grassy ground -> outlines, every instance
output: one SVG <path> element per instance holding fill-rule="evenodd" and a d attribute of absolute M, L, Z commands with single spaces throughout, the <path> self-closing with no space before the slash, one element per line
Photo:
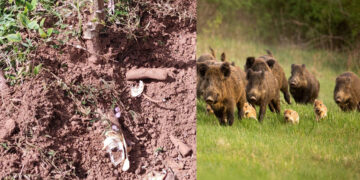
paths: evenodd
<path fill-rule="evenodd" d="M 336 76 L 345 71 L 342 55 L 325 51 L 311 50 L 303 50 L 296 47 L 286 46 L 269 47 L 264 45 L 250 42 L 236 38 L 231 39 L 217 38 L 210 38 L 197 34 L 197 56 L 208 52 L 208 47 L 212 46 L 217 52 L 218 58 L 222 50 L 226 52 L 229 60 L 234 62 L 239 66 L 243 67 L 247 56 L 259 56 L 265 54 L 265 49 L 270 49 L 283 67 L 288 78 L 290 74 L 290 67 L 292 63 L 304 63 L 310 71 L 316 74 L 320 82 L 320 98 L 328 108 L 328 117 L 321 122 L 316 123 L 312 105 L 298 105 L 294 103 L 290 105 L 286 105 L 281 93 L 281 115 L 273 114 L 268 109 L 262 125 L 252 119 L 235 120 L 234 126 L 228 127 L 220 127 L 215 115 L 207 115 L 204 101 L 197 99 L 197 179 L 322 179 L 360 179 L 360 113 L 355 112 L 347 113 L 342 113 L 333 100 L 333 93 Z M 288 107 L 299 113 L 301 122 L 297 125 L 283 124 L 282 112 Z"/>

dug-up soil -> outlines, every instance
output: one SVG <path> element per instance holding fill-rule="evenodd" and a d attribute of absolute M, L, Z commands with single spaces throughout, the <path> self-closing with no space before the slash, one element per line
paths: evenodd
<path fill-rule="evenodd" d="M 0 175 L 1 179 L 13 177 L 24 179 L 143 179 L 152 171 L 167 172 L 175 175 L 177 179 L 196 179 L 196 126 L 195 87 L 196 83 L 195 72 L 196 16 L 196 1 L 188 0 L 179 0 L 171 2 L 172 6 L 185 10 L 194 17 L 182 18 L 168 15 L 160 18 L 156 15 L 162 12 L 147 9 L 139 13 L 141 17 L 141 25 L 148 28 L 136 31 L 138 38 L 130 38 L 116 24 L 107 29 L 101 35 L 101 40 L 104 51 L 104 60 L 98 64 L 92 64 L 87 61 L 89 54 L 82 49 L 76 48 L 76 44 L 70 45 L 63 45 L 56 49 L 49 43 L 42 43 L 33 54 L 31 61 L 35 64 L 43 63 L 42 69 L 37 76 L 27 78 L 21 83 L 10 87 L 9 94 L 3 96 L 0 102 Z M 121 110 L 121 116 L 119 120 L 126 139 L 134 145 L 129 153 L 130 169 L 123 173 L 120 167 L 114 167 L 110 161 L 109 155 L 103 150 L 104 133 L 108 128 L 108 124 L 103 123 L 95 111 L 99 109 L 112 116 L 114 106 L 119 106 Z M 131 69 L 140 67 L 163 68 L 169 70 L 169 77 L 164 81 L 144 80 L 145 89 L 143 93 L 158 102 L 153 102 L 141 96 L 137 97 L 130 97 L 130 88 L 140 83 L 137 81 L 125 81 L 125 73 Z M 187 156 L 182 156 L 169 137 L 174 136 L 192 149 L 192 153 Z M 77 24 L 74 18 L 72 23 Z"/>

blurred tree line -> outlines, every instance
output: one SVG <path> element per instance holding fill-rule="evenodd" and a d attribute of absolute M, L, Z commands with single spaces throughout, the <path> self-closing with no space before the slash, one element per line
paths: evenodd
<path fill-rule="evenodd" d="M 237 31 L 236 26 L 241 26 L 242 34 L 246 33 L 253 37 L 266 42 L 275 43 L 287 41 L 303 45 L 307 47 L 316 47 L 334 49 L 360 49 L 360 0 L 198 0 L 198 24 L 197 28 L 200 33 L 206 33 L 227 31 L 227 34 L 234 34 L 228 31 Z"/>

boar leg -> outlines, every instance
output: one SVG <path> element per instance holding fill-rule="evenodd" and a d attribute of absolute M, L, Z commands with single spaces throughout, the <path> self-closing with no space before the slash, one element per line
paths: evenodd
<path fill-rule="evenodd" d="M 234 108 L 229 108 L 231 109 L 228 109 L 226 113 L 227 115 L 228 124 L 231 126 L 233 124 L 234 120 Z"/>
<path fill-rule="evenodd" d="M 271 101 L 269 104 L 270 105 L 268 105 L 271 112 L 275 112 L 275 109 L 273 104 L 272 103 Z"/>
<path fill-rule="evenodd" d="M 237 104 L 238 114 L 239 121 L 240 119 L 241 121 L 242 117 L 244 117 L 244 113 L 243 109 L 245 102 L 244 100 L 240 100 Z"/>
<path fill-rule="evenodd" d="M 291 104 L 291 100 L 290 95 L 288 90 L 288 86 L 286 86 L 281 89 L 281 90 L 287 103 L 290 104 Z"/>
<path fill-rule="evenodd" d="M 259 118 L 258 116 L 259 122 L 262 122 L 266 112 L 266 105 L 267 104 L 263 103 L 260 105 Z"/>
<path fill-rule="evenodd" d="M 214 111 L 215 114 L 219 121 L 220 125 L 225 125 L 226 120 L 226 116 L 224 112 L 223 111 L 223 110 L 219 111 Z"/>
<path fill-rule="evenodd" d="M 277 114 L 278 113 L 279 114 L 281 110 L 280 105 L 280 99 L 275 99 L 273 100 L 272 100 L 270 104 L 273 104 L 274 108 Z"/>
<path fill-rule="evenodd" d="M 235 101 L 231 100 L 229 102 L 228 100 L 225 110 L 226 115 L 225 115 L 227 119 L 227 123 L 231 126 L 233 124 L 234 120 L 235 103 Z"/>

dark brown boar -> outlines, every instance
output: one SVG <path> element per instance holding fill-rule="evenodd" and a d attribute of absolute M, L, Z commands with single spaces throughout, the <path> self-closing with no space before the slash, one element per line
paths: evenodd
<path fill-rule="evenodd" d="M 209 48 L 212 54 L 206 54 L 201 56 L 197 59 L 197 63 L 205 63 L 209 65 L 222 65 L 223 62 L 228 62 L 230 63 L 226 58 L 226 56 L 224 52 L 221 54 L 221 62 L 216 60 L 215 56 L 215 52 L 210 46 Z M 200 89 L 202 81 L 202 78 L 197 73 L 197 97 L 201 97 L 202 93 L 202 90 Z M 241 68 L 236 67 L 241 74 L 243 82 L 244 80 L 246 86 L 246 76 L 245 72 L 240 69 Z M 235 63 L 233 62 L 232 61 L 231 64 L 234 68 L 235 67 Z"/>
<path fill-rule="evenodd" d="M 248 81 L 248 83 L 246 87 L 247 101 L 254 106 L 255 105 L 261 106 L 260 107 L 259 115 L 258 119 L 261 123 L 266 113 L 266 106 L 269 105 L 270 110 L 274 112 L 280 113 L 280 103 L 279 88 L 277 80 L 274 76 L 270 71 L 254 71 L 250 68 L 247 72 L 247 76 L 246 77 Z"/>
<path fill-rule="evenodd" d="M 349 111 L 357 109 L 359 112 L 360 110 L 360 79 L 357 75 L 352 72 L 345 72 L 337 77 L 336 80 L 336 85 L 334 91 L 334 99 L 337 105 L 344 111 Z"/>
<path fill-rule="evenodd" d="M 320 89 L 320 85 L 319 82 L 314 75 L 309 72 L 306 68 L 305 64 L 300 65 L 292 64 L 291 67 L 291 76 L 289 79 L 290 92 L 293 97 L 294 98 L 296 103 L 306 104 L 309 103 L 313 104 L 318 95 Z"/>
<path fill-rule="evenodd" d="M 215 52 L 210 46 L 209 49 L 211 52 L 211 54 L 206 54 L 202 55 L 198 58 L 196 62 L 198 63 L 196 64 L 201 63 L 209 63 L 207 64 L 215 63 L 216 61 Z M 200 89 L 202 81 L 202 79 L 198 72 L 197 75 L 197 89 L 196 87 L 197 93 L 197 97 L 199 97 L 200 98 L 202 94 L 202 90 Z"/>
<path fill-rule="evenodd" d="M 276 78 L 277 79 L 280 90 L 283 94 L 285 99 L 288 104 L 291 104 L 291 100 L 288 87 L 287 79 L 284 72 L 283 68 L 280 65 L 275 59 L 272 54 L 268 49 L 267 51 L 268 55 L 266 55 L 256 58 L 252 57 L 248 57 L 246 61 L 245 68 L 244 68 L 246 73 L 250 68 L 254 71 L 269 71 L 273 73 L 273 74 Z"/>
<path fill-rule="evenodd" d="M 230 125 L 232 125 L 234 120 L 234 107 L 236 104 L 238 111 L 238 116 L 240 120 L 243 115 L 243 107 L 246 100 L 245 89 L 242 81 L 241 76 L 239 69 L 232 66 L 227 62 L 220 65 L 211 65 L 204 63 L 197 63 L 197 70 L 203 81 L 200 88 L 203 90 L 203 96 L 206 102 L 206 103 L 210 105 L 214 113 L 219 120 L 221 125 L 225 125 L 226 121 Z"/>

